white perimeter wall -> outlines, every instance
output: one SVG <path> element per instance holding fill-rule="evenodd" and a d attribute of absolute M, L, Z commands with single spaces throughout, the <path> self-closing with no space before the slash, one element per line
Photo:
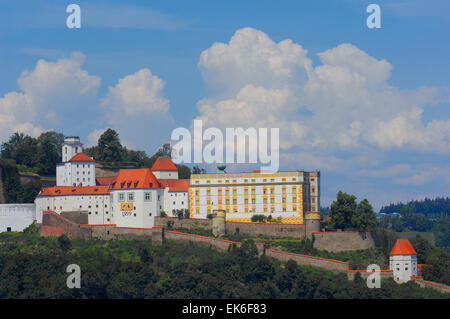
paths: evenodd
<path fill-rule="evenodd" d="M 27 227 L 32 224 L 35 219 L 35 204 L 0 204 L 0 232 L 6 232 L 9 226 L 12 231 L 23 231 Z"/>

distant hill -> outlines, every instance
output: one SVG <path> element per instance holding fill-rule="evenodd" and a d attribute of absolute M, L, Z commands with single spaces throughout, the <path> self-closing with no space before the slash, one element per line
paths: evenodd
<path fill-rule="evenodd" d="M 450 198 L 439 197 L 434 199 L 425 198 L 424 200 L 416 200 L 407 202 L 406 204 L 402 203 L 391 204 L 387 206 L 381 207 L 380 213 L 392 214 L 396 212 L 398 213 L 402 213 L 402 211 L 407 211 L 413 213 L 418 213 L 422 214 L 431 219 L 438 218 L 450 215 Z"/>

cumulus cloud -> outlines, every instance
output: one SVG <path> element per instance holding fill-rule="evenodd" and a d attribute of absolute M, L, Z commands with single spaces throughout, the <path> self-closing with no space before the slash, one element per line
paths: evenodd
<path fill-rule="evenodd" d="M 276 43 L 263 32 L 252 28 L 237 30 L 228 43 L 215 43 L 200 54 L 199 67 L 206 84 L 210 89 L 210 95 L 198 102 L 199 119 L 203 119 L 205 126 L 228 127 L 280 127 L 280 148 L 285 151 L 306 151 L 329 156 L 331 152 L 353 151 L 363 149 L 399 149 L 406 148 L 450 153 L 450 120 L 435 120 L 425 125 L 421 117 L 425 105 L 435 103 L 439 95 L 438 88 L 420 88 L 413 90 L 402 90 L 388 84 L 393 67 L 387 60 L 375 58 L 353 45 L 345 43 L 318 54 L 322 64 L 315 67 L 302 46 L 287 39 Z"/>
<path fill-rule="evenodd" d="M 20 91 L 6 93 L 0 100 L 0 139 L 5 140 L 14 132 L 22 132 L 27 134 L 36 135 L 43 131 L 42 127 L 50 128 L 66 119 L 61 116 L 63 112 L 68 110 L 69 118 L 75 120 L 81 117 L 84 102 L 95 99 L 100 82 L 100 78 L 90 75 L 81 67 L 86 57 L 81 53 L 74 53 L 71 57 L 59 59 L 55 62 L 50 62 L 40 59 L 33 70 L 25 70 L 17 81 Z"/>
<path fill-rule="evenodd" d="M 173 120 L 170 114 L 170 104 L 168 99 L 164 97 L 163 91 L 165 83 L 162 79 L 155 75 L 148 69 L 144 68 L 119 80 L 115 86 L 110 86 L 106 97 L 102 99 L 101 104 L 106 112 L 106 117 L 108 122 L 113 128 L 118 130 L 124 144 L 136 148 L 153 150 L 165 142 L 170 135 L 168 131 L 173 123 Z"/>
<path fill-rule="evenodd" d="M 146 68 L 138 71 L 119 80 L 115 87 L 110 86 L 106 97 L 102 101 L 102 106 L 107 107 L 112 114 L 113 120 L 116 120 L 115 115 L 119 119 L 123 116 L 134 116 L 139 114 L 168 113 L 169 109 L 169 101 L 164 97 L 162 92 L 165 85 L 164 81 L 157 76 L 152 74 L 150 70 Z"/>

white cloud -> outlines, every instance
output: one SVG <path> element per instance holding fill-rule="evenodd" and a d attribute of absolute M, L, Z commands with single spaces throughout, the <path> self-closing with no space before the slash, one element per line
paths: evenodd
<path fill-rule="evenodd" d="M 69 108 L 76 112 L 76 108 L 80 109 L 79 104 L 88 100 L 95 99 L 100 82 L 98 77 L 89 75 L 86 71 L 81 69 L 85 56 L 80 53 L 75 53 L 69 58 L 64 58 L 54 62 L 48 62 L 40 59 L 33 70 L 25 70 L 17 81 L 20 92 L 7 92 L 0 100 L 0 139 L 5 140 L 16 131 L 23 132 L 27 134 L 36 135 L 43 131 L 42 125 L 49 127 L 62 120 L 61 113 Z"/>
<path fill-rule="evenodd" d="M 405 147 L 429 151 L 450 152 L 450 120 L 435 120 L 425 126 L 421 118 L 424 105 L 436 102 L 440 91 L 435 88 L 421 88 L 414 90 L 401 90 L 388 84 L 393 66 L 389 62 L 372 57 L 355 46 L 345 43 L 317 55 L 323 64 L 313 68 L 306 50 L 289 39 L 276 43 L 261 31 L 245 27 L 234 34 L 228 43 L 216 43 L 201 53 L 199 67 L 207 85 L 211 89 L 210 96 L 198 102 L 199 119 L 205 120 L 205 126 L 230 127 L 280 127 L 281 148 L 286 151 L 298 148 L 307 151 L 335 152 L 365 148 L 380 149 L 399 149 Z M 308 110 L 307 115 L 301 110 Z"/>
<path fill-rule="evenodd" d="M 162 92 L 165 85 L 164 81 L 157 76 L 152 74 L 150 70 L 145 68 L 133 74 L 120 79 L 115 87 L 110 86 L 107 95 L 102 101 L 102 106 L 106 107 L 112 114 L 112 121 L 120 121 L 123 115 L 128 116 L 157 113 L 168 113 L 169 109 L 169 101 L 164 97 Z"/>
<path fill-rule="evenodd" d="M 152 74 L 149 69 L 145 68 L 133 74 L 126 76 L 118 81 L 117 86 L 110 86 L 106 97 L 102 99 L 101 104 L 106 111 L 106 117 L 109 124 L 120 133 L 122 142 L 130 147 L 142 149 L 148 149 L 153 150 L 167 141 L 173 120 L 169 112 L 170 108 L 170 103 L 168 99 L 164 97 L 163 90 L 166 83 L 157 76 Z"/>
<path fill-rule="evenodd" d="M 100 137 L 108 128 L 103 128 L 105 129 L 96 129 L 90 133 L 89 133 L 87 138 L 87 142 L 85 146 L 88 147 L 96 146 Z"/>

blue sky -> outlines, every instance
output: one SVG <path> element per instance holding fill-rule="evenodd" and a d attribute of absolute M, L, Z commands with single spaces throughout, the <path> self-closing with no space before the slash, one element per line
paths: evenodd
<path fill-rule="evenodd" d="M 176 127 L 190 127 L 194 118 L 200 118 L 213 127 L 269 127 L 279 123 L 282 142 L 280 169 L 320 169 L 322 173 L 322 204 L 328 205 L 339 189 L 357 195 L 358 199 L 367 198 L 377 209 L 383 204 L 427 196 L 449 196 L 450 111 L 449 104 L 450 44 L 448 38 L 450 1 L 382 1 L 325 1 L 0 1 L 0 140 L 4 141 L 14 131 L 20 130 L 33 135 L 52 129 L 71 135 L 78 135 L 89 145 L 107 126 L 117 129 L 126 145 L 152 153 L 163 142 L 169 140 L 171 130 Z M 68 15 L 64 9 L 71 3 L 80 4 L 82 29 L 67 29 L 65 22 Z M 371 2 L 381 6 L 381 29 L 368 29 L 366 8 Z M 239 166 L 229 170 L 247 170 L 253 167 Z"/>

